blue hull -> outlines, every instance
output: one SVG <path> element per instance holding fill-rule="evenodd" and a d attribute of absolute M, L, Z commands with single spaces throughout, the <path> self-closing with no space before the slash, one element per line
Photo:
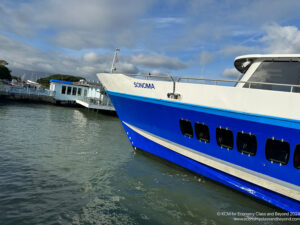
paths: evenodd
<path fill-rule="evenodd" d="M 108 92 L 131 143 L 135 147 L 151 153 L 190 170 L 242 192 L 267 202 L 290 212 L 300 212 L 300 202 L 233 176 L 193 160 L 175 152 L 141 135 L 125 124 L 129 124 L 142 130 L 164 139 L 216 158 L 261 174 L 281 180 L 295 185 L 300 187 L 300 179 L 294 179 L 300 176 L 299 169 L 294 168 L 292 160 L 293 150 L 298 143 L 297 137 L 300 137 L 300 127 L 298 121 L 283 120 L 275 118 L 252 115 L 190 105 L 140 97 L 112 92 Z M 238 152 L 235 144 L 232 150 L 221 149 L 217 144 L 215 130 L 219 126 L 228 128 L 232 130 L 235 137 L 238 131 L 250 132 L 256 135 L 257 139 L 257 152 L 255 156 L 249 156 Z M 288 140 L 291 147 L 290 159 L 288 165 L 281 165 L 277 163 L 272 163 L 266 159 L 265 152 L 265 145 L 266 139 L 272 137 Z M 195 137 L 191 138 L 182 135 L 179 125 L 179 119 L 189 119 L 193 124 L 196 122 L 205 122 L 209 127 L 211 136 L 210 143 L 199 142 Z"/>

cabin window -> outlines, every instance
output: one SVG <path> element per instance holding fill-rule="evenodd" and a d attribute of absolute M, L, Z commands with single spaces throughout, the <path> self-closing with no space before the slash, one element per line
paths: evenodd
<path fill-rule="evenodd" d="M 248 133 L 238 132 L 237 135 L 237 141 L 236 139 L 237 144 L 237 148 L 239 152 L 247 154 L 252 156 L 256 155 L 257 149 L 257 140 L 255 135 Z"/>
<path fill-rule="evenodd" d="M 80 96 L 81 96 L 81 90 L 83 89 L 79 88 L 78 89 L 77 95 Z"/>
<path fill-rule="evenodd" d="M 281 84 L 300 85 L 300 62 L 292 61 L 263 61 L 259 66 L 250 78 L 249 81 Z M 264 84 L 251 84 L 251 88 L 282 91 L 287 91 L 287 92 L 291 91 L 291 86 L 283 86 Z M 300 88 L 293 88 L 293 92 L 300 92 Z M 245 83 L 244 87 L 249 87 L 249 83 Z"/>
<path fill-rule="evenodd" d="M 199 122 L 195 123 L 195 133 L 198 140 L 206 142 L 210 142 L 210 136 L 209 129 L 207 125 L 203 123 L 197 123 Z"/>
<path fill-rule="evenodd" d="M 67 95 L 71 95 L 72 89 L 72 87 L 68 86 L 67 89 Z"/>
<path fill-rule="evenodd" d="M 181 131 L 183 135 L 191 138 L 193 137 L 193 130 L 192 123 L 188 120 L 180 119 L 179 122 Z"/>
<path fill-rule="evenodd" d="M 276 139 L 272 139 L 268 138 L 266 142 L 265 151 L 267 160 L 278 163 L 283 164 L 287 164 L 289 160 L 290 150 L 290 145 L 288 142 L 281 140 Z"/>
<path fill-rule="evenodd" d="M 72 95 L 76 95 L 77 93 L 77 89 L 78 88 L 74 87 L 73 86 Z"/>
<path fill-rule="evenodd" d="M 297 147 L 295 148 L 293 161 L 294 165 L 295 168 L 300 169 L 300 146 L 299 144 L 295 146 Z"/>
<path fill-rule="evenodd" d="M 66 92 L 66 86 L 62 86 L 61 94 L 65 94 Z"/>
<path fill-rule="evenodd" d="M 85 98 L 87 95 L 87 90 L 85 88 L 84 93 Z"/>
<path fill-rule="evenodd" d="M 230 129 L 221 128 L 220 127 L 216 129 L 216 135 L 217 143 L 220 147 L 229 149 L 229 150 L 233 149 L 234 143 L 234 138 L 233 133 Z"/>

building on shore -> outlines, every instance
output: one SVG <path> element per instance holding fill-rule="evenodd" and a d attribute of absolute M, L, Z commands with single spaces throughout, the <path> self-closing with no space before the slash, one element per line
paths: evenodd
<path fill-rule="evenodd" d="M 54 96 L 53 96 L 57 103 L 64 104 L 79 104 L 87 108 L 92 109 L 100 110 L 115 111 L 115 110 L 103 86 L 100 82 L 93 82 L 82 80 L 78 82 L 73 82 L 58 80 L 50 79 L 50 91 L 54 91 Z"/>

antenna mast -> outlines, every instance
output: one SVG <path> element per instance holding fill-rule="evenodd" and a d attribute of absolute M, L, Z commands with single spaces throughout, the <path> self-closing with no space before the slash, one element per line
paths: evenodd
<path fill-rule="evenodd" d="M 116 62 L 118 62 L 118 52 L 121 50 L 118 48 L 116 48 L 113 60 L 111 69 L 111 73 L 114 73 L 112 72 L 116 71 L 116 67 L 115 66 Z"/>

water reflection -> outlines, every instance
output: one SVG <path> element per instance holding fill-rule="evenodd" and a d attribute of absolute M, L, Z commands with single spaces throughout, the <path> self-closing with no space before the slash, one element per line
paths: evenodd
<path fill-rule="evenodd" d="M 234 191 L 165 161 L 142 153 L 133 151 L 118 118 L 99 114 L 82 109 L 77 109 L 39 105 L 12 104 L 0 109 L 6 111 L 0 118 L 0 191 L 0 224 L 175 224 L 239 224 L 230 217 L 217 217 L 217 211 L 242 211 L 246 212 L 267 211 L 275 211 L 271 207 Z"/>

